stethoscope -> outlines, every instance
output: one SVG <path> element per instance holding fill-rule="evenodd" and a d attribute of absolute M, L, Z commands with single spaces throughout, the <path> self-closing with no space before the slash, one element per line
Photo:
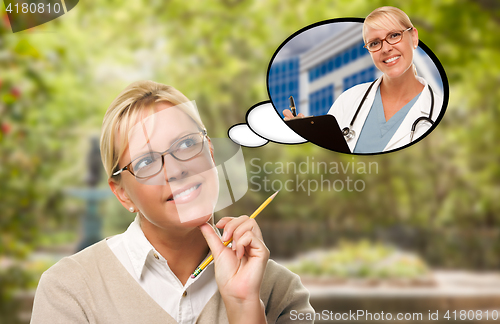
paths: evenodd
<path fill-rule="evenodd" d="M 347 142 L 351 140 L 351 139 L 355 138 L 356 134 L 352 128 L 355 121 L 360 110 L 374 84 L 376 83 L 377 79 L 372 82 L 367 90 L 364 95 L 351 121 L 349 127 L 342 128 L 342 132 Z M 411 128 L 410 143 L 413 139 L 413 137 L 416 127 L 420 121 L 427 121 L 431 123 L 431 125 L 435 123 L 431 119 L 433 112 L 434 101 L 434 97 L 433 90 L 428 83 L 428 88 L 430 92 L 431 97 L 431 101 L 430 112 L 429 117 L 425 117 L 423 116 L 416 119 L 413 124 Z"/>

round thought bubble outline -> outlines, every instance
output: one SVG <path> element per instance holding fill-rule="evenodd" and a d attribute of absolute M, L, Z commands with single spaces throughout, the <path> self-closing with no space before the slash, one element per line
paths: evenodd
<path fill-rule="evenodd" d="M 290 145 L 294 145 L 307 143 L 308 142 L 305 138 L 304 141 L 298 142 L 282 142 L 275 139 L 270 138 L 266 137 L 259 132 L 253 127 L 251 122 L 249 121 L 249 117 L 253 110 L 259 108 L 264 105 L 269 104 L 273 106 L 274 110 L 277 114 L 277 116 L 282 124 L 286 126 L 290 131 L 294 133 L 298 136 L 301 136 L 292 130 L 282 119 L 280 114 L 278 113 L 271 100 L 265 100 L 255 104 L 247 110 L 245 117 L 245 123 L 239 123 L 232 126 L 228 129 L 227 133 L 229 138 L 239 145 L 247 147 L 255 148 L 264 146 L 271 142 L 279 144 Z M 266 142 L 260 145 L 252 146 L 254 145 L 247 145 L 243 143 L 239 143 L 234 137 L 230 136 L 230 134 L 233 129 L 241 126 L 245 126 L 252 132 L 259 137 L 266 141 Z"/>
<path fill-rule="evenodd" d="M 386 154 L 404 149 L 419 142 L 430 134 L 437 126 L 441 121 L 446 111 L 449 100 L 449 83 L 444 68 L 438 58 L 430 49 L 430 48 L 419 39 L 419 43 L 418 45 L 428 56 L 431 59 L 439 73 L 443 84 L 443 101 L 440 113 L 434 123 L 424 134 L 414 141 L 403 146 L 385 152 L 363 153 L 349 153 L 352 155 L 371 155 Z M 285 45 L 295 37 L 304 32 L 315 27 L 327 24 L 346 22 L 354 22 L 363 23 L 365 19 L 363 18 L 346 17 L 344 18 L 337 18 L 320 21 L 304 27 L 294 33 L 285 39 L 279 46 L 272 56 L 268 66 L 266 80 L 266 86 L 268 95 L 273 106 L 277 114 L 281 116 L 273 102 L 269 88 L 269 78 L 270 70 L 276 56 Z M 309 142 L 320 147 L 324 147 L 315 143 Z M 253 109 L 255 106 L 254 104 L 249 110 Z M 279 143 L 282 144 L 291 144 L 289 143 Z"/>

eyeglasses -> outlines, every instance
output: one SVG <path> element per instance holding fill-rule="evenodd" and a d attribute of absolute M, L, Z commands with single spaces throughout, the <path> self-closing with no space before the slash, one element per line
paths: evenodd
<path fill-rule="evenodd" d="M 383 41 L 387 41 L 386 42 L 391 45 L 394 45 L 398 43 L 402 40 L 404 31 L 408 31 L 413 29 L 413 27 L 411 27 L 407 28 L 407 29 L 399 31 L 390 32 L 384 39 L 380 40 L 381 39 L 376 39 L 365 44 L 364 47 L 365 48 L 370 52 L 374 52 L 379 51 L 382 47 Z"/>
<path fill-rule="evenodd" d="M 143 179 L 151 177 L 157 174 L 162 170 L 164 163 L 164 156 L 170 154 L 178 161 L 186 161 L 193 158 L 202 152 L 204 146 L 205 138 L 207 134 L 205 130 L 203 131 L 186 135 L 175 141 L 169 148 L 169 149 L 163 152 L 149 152 L 136 158 L 124 167 L 112 174 L 114 176 L 118 175 L 126 170 L 139 179 Z"/>

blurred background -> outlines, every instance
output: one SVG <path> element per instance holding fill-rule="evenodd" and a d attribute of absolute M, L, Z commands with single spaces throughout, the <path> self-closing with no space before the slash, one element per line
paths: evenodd
<path fill-rule="evenodd" d="M 343 17 L 364 17 L 378 6 L 391 5 L 404 9 L 419 32 L 419 36 L 441 61 L 450 82 L 450 101 L 445 116 L 437 128 L 421 142 L 402 151 L 378 156 L 349 156 L 327 151 L 310 144 L 294 145 L 269 144 L 261 148 L 243 150 L 249 175 L 283 182 L 291 178 L 299 180 L 363 180 L 365 190 L 318 191 L 310 195 L 302 190 L 282 191 L 258 218 L 272 256 L 300 274 L 317 312 L 327 309 L 336 312 L 362 309 L 377 312 L 423 312 L 425 320 L 429 310 L 443 312 L 447 309 L 500 310 L 500 145 L 500 105 L 500 46 L 497 35 L 500 23 L 500 2 L 487 0 L 453 0 L 424 2 L 363 0 L 315 1 L 255 1 L 233 0 L 180 2 L 176 1 L 140 0 L 124 3 L 118 1 L 82 2 L 59 19 L 13 35 L 3 6 L 0 24 L 0 292 L 0 323 L 29 323 L 32 299 L 41 273 L 54 263 L 92 241 L 124 231 L 133 218 L 108 192 L 105 175 L 90 155 L 107 106 L 126 85 L 139 79 L 150 79 L 176 87 L 196 103 L 211 137 L 225 137 L 229 126 L 243 121 L 247 109 L 259 101 L 267 100 L 266 75 L 270 59 L 280 44 L 296 30 L 322 20 Z M 253 165 L 308 162 L 314 158 L 314 162 L 377 163 L 379 171 L 368 174 L 356 172 L 294 174 L 266 173 Z M 217 217 L 250 213 L 273 192 L 250 184 L 248 193 L 237 203 L 217 213 Z"/>

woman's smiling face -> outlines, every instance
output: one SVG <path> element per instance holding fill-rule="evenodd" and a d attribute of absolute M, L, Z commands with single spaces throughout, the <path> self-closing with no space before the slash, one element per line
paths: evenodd
<path fill-rule="evenodd" d="M 404 28 L 395 27 L 394 29 L 375 29 L 368 26 L 365 29 L 365 34 L 366 44 L 374 40 L 382 40 L 382 48 L 378 51 L 374 52 L 370 52 L 373 61 L 375 65 L 386 77 L 393 78 L 397 78 L 407 73 L 414 73 L 410 68 L 413 62 L 413 52 L 418 44 L 418 34 L 416 28 L 403 32 Z M 402 32 L 402 38 L 399 43 L 392 45 L 388 44 L 384 39 L 390 34 L 395 32 Z"/>
<path fill-rule="evenodd" d="M 203 224 L 211 218 L 218 197 L 218 176 L 210 153 L 209 142 L 204 136 L 203 150 L 197 155 L 186 161 L 180 161 L 170 154 L 164 155 L 163 159 L 164 163 L 163 168 L 158 174 L 146 179 L 136 179 L 130 172 L 122 172 L 121 177 L 121 182 L 117 187 L 117 191 L 121 196 L 120 202 L 127 208 L 131 204 L 152 224 L 161 228 L 172 228 L 172 226 L 193 227 Z M 179 108 L 167 102 L 155 103 L 155 113 L 140 120 L 129 132 L 129 144 L 119 162 L 120 168 L 139 157 L 152 152 L 166 152 L 174 143 L 174 147 L 188 147 L 200 132 L 199 127 L 188 115 Z M 127 205 L 122 200 L 128 200 Z"/>

